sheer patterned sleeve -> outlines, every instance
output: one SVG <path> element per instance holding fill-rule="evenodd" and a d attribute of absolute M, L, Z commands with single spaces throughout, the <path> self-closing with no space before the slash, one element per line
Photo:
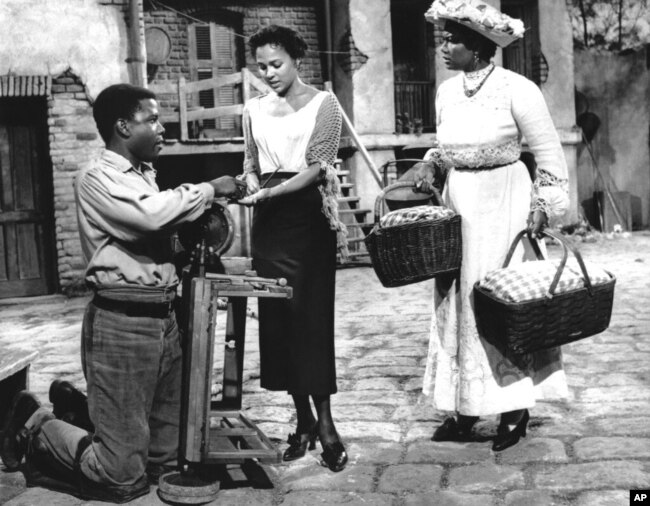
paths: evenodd
<path fill-rule="evenodd" d="M 322 211 L 327 218 L 331 229 L 337 231 L 337 242 L 340 253 L 343 259 L 347 259 L 349 253 L 347 246 L 347 229 L 340 219 L 338 211 L 338 199 L 340 195 L 340 185 L 336 169 L 334 165 L 338 152 L 340 141 L 342 122 L 342 115 L 337 99 L 329 92 L 320 105 L 317 115 L 314 130 L 307 146 L 305 157 L 308 167 L 317 164 L 320 168 L 320 181 L 319 188 L 323 202 Z"/>
<path fill-rule="evenodd" d="M 513 81 L 512 108 L 513 116 L 520 130 L 534 155 L 537 166 L 531 210 L 542 210 L 549 218 L 560 216 L 565 213 L 569 206 L 568 187 L 568 170 L 561 143 L 540 89 L 532 82 L 522 77 Z"/>
<path fill-rule="evenodd" d="M 260 176 L 258 149 L 253 137 L 252 130 L 252 126 L 249 108 L 251 102 L 249 101 L 244 108 L 242 120 L 242 126 L 244 138 L 244 157 L 243 174 L 254 173 Z"/>

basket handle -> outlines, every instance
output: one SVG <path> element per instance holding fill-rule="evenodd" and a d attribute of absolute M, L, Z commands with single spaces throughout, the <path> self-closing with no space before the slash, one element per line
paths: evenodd
<path fill-rule="evenodd" d="M 383 205 L 386 193 L 392 190 L 399 188 L 403 188 L 410 187 L 415 188 L 415 181 L 399 181 L 392 184 L 383 189 L 377 197 L 375 201 L 374 216 L 374 221 L 376 226 L 378 224 L 382 214 L 382 205 Z M 432 194 L 436 201 L 438 205 L 442 205 L 442 198 L 438 190 L 434 187 L 432 187 L 433 192 Z"/>
<path fill-rule="evenodd" d="M 549 230 L 543 230 L 542 233 L 557 240 L 572 252 L 578 263 L 584 278 L 585 285 L 590 296 L 593 295 L 592 284 L 588 273 L 581 254 L 577 248 L 561 235 Z M 554 295 L 555 286 L 552 285 L 549 291 Z M 556 276 L 558 280 L 554 280 L 556 286 L 559 279 L 559 276 Z"/>
<path fill-rule="evenodd" d="M 580 252 L 563 237 L 545 228 L 541 233 L 558 241 L 563 246 L 563 255 L 550 286 L 547 292 L 546 296 L 549 300 L 553 297 L 558 284 L 566 264 L 568 256 L 568 251 L 571 251 L 575 257 L 579 265 L 584 278 L 585 284 L 589 294 L 592 295 L 592 284 Z M 512 243 L 502 267 L 507 267 L 520 240 L 526 235 L 538 259 L 543 261 L 543 257 L 537 241 L 531 238 L 528 230 L 524 229 L 518 233 Z"/>
<path fill-rule="evenodd" d="M 537 240 L 533 240 L 528 233 L 528 229 L 524 229 L 518 233 L 512 243 L 502 266 L 504 268 L 508 266 L 519 242 L 523 237 L 525 235 L 526 235 L 535 253 L 538 260 L 544 260 L 544 258 L 539 247 Z"/>

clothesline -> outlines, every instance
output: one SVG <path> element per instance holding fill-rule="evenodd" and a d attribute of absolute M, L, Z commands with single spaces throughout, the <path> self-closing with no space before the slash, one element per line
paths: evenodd
<path fill-rule="evenodd" d="M 155 7 L 161 9 L 165 9 L 175 13 L 180 16 L 201 24 L 207 24 L 206 21 L 192 16 L 167 5 L 157 0 L 147 0 Z M 324 54 L 331 54 L 335 55 L 338 54 L 347 55 L 351 53 L 344 51 L 326 51 L 307 49 L 307 53 Z M 250 37 L 232 31 L 233 35 L 247 41 L 251 38 Z M 364 51 L 364 54 L 370 54 L 380 52 L 379 50 L 375 51 Z"/>

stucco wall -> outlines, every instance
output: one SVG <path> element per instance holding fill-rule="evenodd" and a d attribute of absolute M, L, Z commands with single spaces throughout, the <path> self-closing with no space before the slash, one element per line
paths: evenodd
<path fill-rule="evenodd" d="M 391 40 L 390 6 L 390 0 L 377 0 L 370 2 L 363 0 L 350 0 L 350 28 L 356 47 L 369 58 L 352 76 L 354 91 L 353 115 L 355 119 L 355 127 L 359 133 L 390 133 L 394 131 L 394 121 L 395 115 L 393 99 L 394 87 L 392 49 Z"/>
<path fill-rule="evenodd" d="M 93 97 L 106 86 L 116 82 L 129 80 L 125 62 L 126 56 L 126 28 L 123 12 L 113 7 L 100 5 L 94 0 L 1 0 L 0 10 L 0 74 L 35 75 L 58 75 L 70 69 L 84 82 Z"/>
<path fill-rule="evenodd" d="M 583 51 L 575 51 L 575 72 L 577 89 L 587 97 L 590 111 L 599 117 L 601 124 L 592 142 L 593 149 L 598 167 L 606 176 L 611 176 L 619 191 L 626 191 L 641 200 L 641 220 L 644 227 L 650 225 L 650 158 L 649 137 L 650 115 L 650 86 L 646 50 L 641 50 L 635 53 L 624 55 Z M 588 151 L 583 148 L 580 153 L 578 176 L 580 189 L 579 196 L 581 201 L 591 198 L 594 190 L 594 172 Z"/>
<path fill-rule="evenodd" d="M 539 2 L 539 25 L 541 49 L 547 60 L 549 68 L 547 81 L 542 84 L 541 88 L 556 128 L 561 129 L 571 129 L 575 124 L 574 91 L 574 71 L 572 30 L 565 0 L 544 0 Z"/>

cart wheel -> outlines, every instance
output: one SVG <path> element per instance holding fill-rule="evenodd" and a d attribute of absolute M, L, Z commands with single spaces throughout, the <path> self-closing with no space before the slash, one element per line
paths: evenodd
<path fill-rule="evenodd" d="M 208 503 L 216 499 L 219 491 L 220 481 L 209 481 L 190 472 L 184 472 L 174 471 L 160 476 L 158 493 L 162 499 L 168 502 L 178 504 L 203 504 Z"/>

